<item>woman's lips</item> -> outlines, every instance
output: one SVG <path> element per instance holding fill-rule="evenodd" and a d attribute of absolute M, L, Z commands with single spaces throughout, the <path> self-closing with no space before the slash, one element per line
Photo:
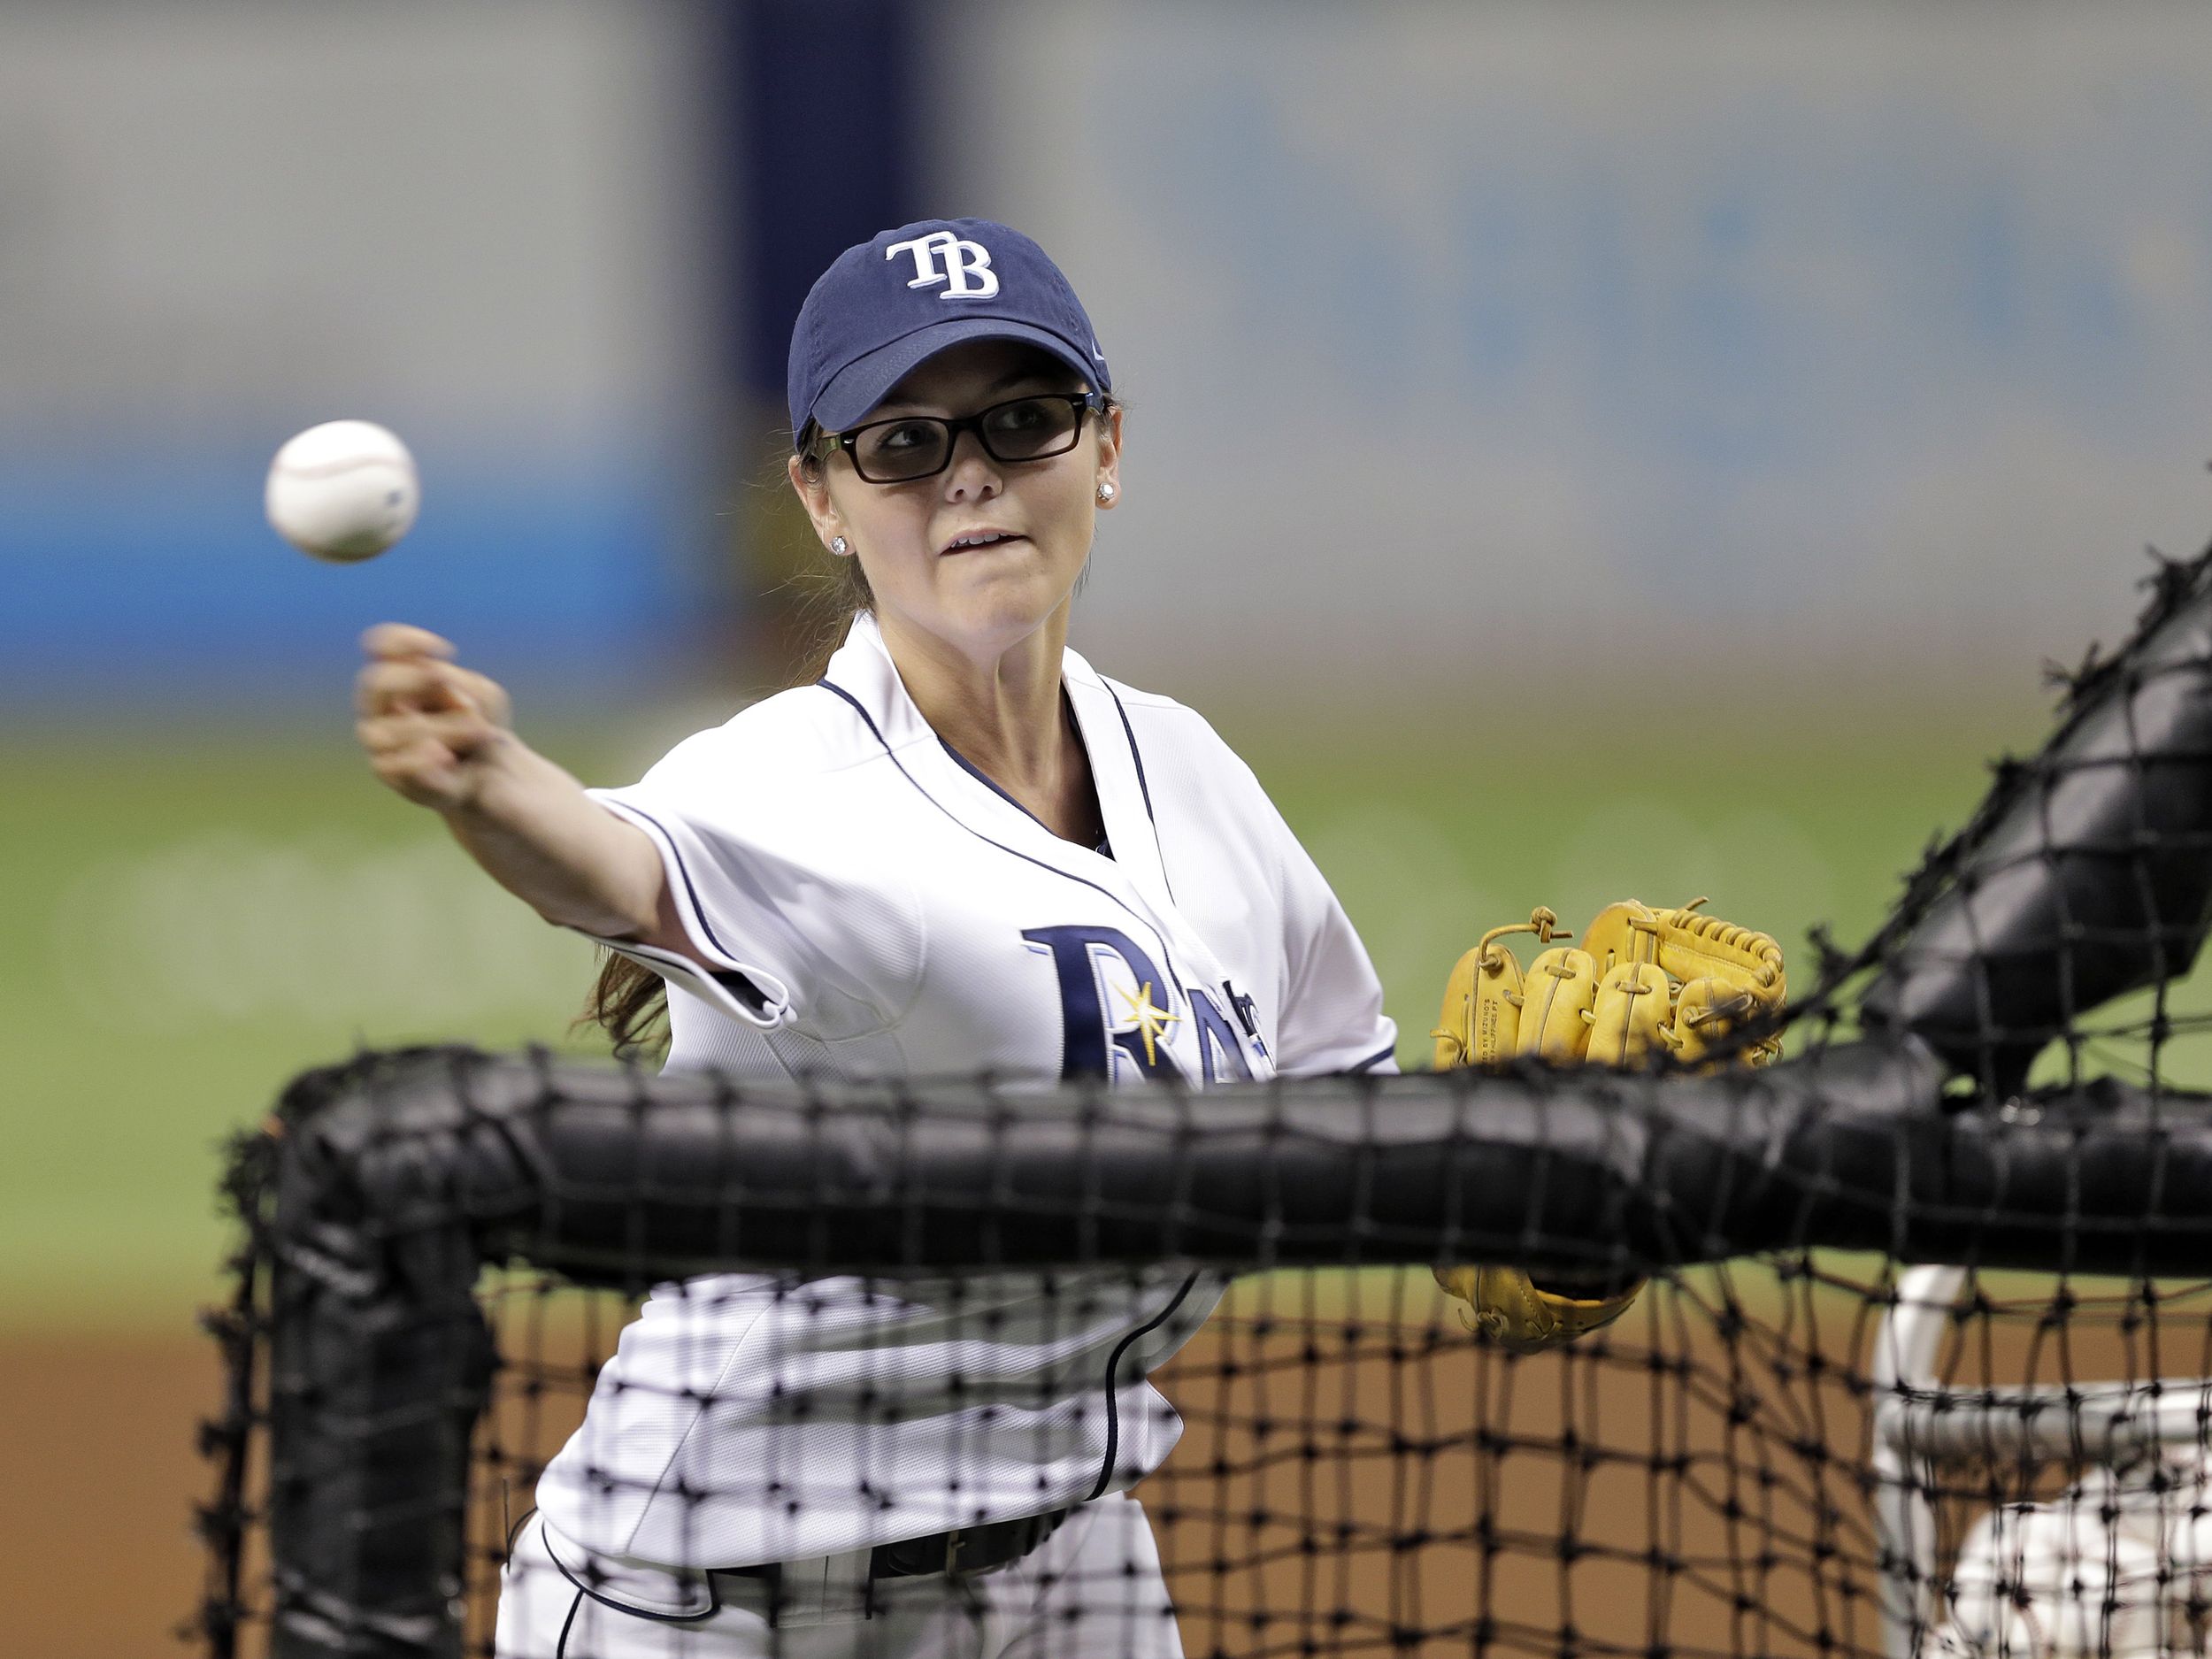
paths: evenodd
<path fill-rule="evenodd" d="M 955 554 L 978 551 L 1028 540 L 1025 535 L 1009 531 L 976 531 L 964 533 L 963 538 L 956 538 L 941 549 L 941 554 Z M 979 541 L 964 539 L 976 536 L 988 536 L 995 539 Z"/>

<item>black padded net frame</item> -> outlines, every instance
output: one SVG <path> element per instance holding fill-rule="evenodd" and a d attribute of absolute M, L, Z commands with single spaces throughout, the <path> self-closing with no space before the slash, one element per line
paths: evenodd
<path fill-rule="evenodd" d="M 2056 733 L 2033 758 L 2007 762 L 1966 829 L 1931 852 L 1889 922 L 1789 1011 L 1789 1058 L 1760 1072 L 1542 1071 L 1293 1080 L 1207 1091 L 1002 1090 L 984 1083 L 794 1087 L 440 1049 L 370 1056 L 301 1079 L 232 1158 L 227 1189 L 242 1225 L 232 1305 L 209 1320 L 227 1355 L 228 1396 L 204 1438 L 217 1472 L 201 1632 L 211 1655 L 489 1654 L 501 1574 L 548 1463 L 569 1440 L 649 1291 L 766 1274 L 792 1298 L 832 1275 L 888 1289 L 1022 1280 L 1065 1297 L 1069 1331 L 1114 1297 L 1188 1271 L 1231 1280 L 1219 1307 L 1152 1376 L 1184 1425 L 1179 1444 L 1136 1486 L 1171 1605 L 1120 1650 L 1213 1654 L 1887 1655 L 1892 1659 L 2201 1651 L 2212 1572 L 2212 1113 L 2202 997 L 2190 978 L 2212 900 L 2212 555 L 2160 569 L 2136 635 L 2072 676 Z M 1464 1331 L 1427 1269 L 1463 1261 L 1509 1263 L 1572 1288 L 1649 1282 L 1622 1321 L 1577 1343 L 1520 1358 Z M 726 1501 L 837 1508 L 847 1463 L 687 1468 L 674 1513 Z M 1071 1429 L 1112 1487 L 1160 1425 L 1079 1416 Z M 911 1395 L 864 1389 L 842 1403 L 861 1441 L 922 1417 Z M 681 1606 L 622 1651 L 730 1653 Z M 1037 1637 L 1043 1652 L 1103 1652 L 1079 1597 Z M 943 1490 L 893 1496 L 956 1512 L 963 1444 L 946 1443 Z M 770 1581 L 692 1553 L 726 1603 Z M 1135 1317 L 1103 1373 L 1125 1387 L 1147 1359 Z M 1011 1594 L 995 1566 L 935 1577 L 975 1598 Z M 1028 1555 L 1086 1573 L 1070 1521 Z M 766 1649 L 802 1640 L 766 1588 Z M 713 1386 L 783 1388 L 772 1360 Z M 991 1386 L 952 1371 L 936 1401 Z M 626 1475 L 582 1459 L 612 1502 Z"/>

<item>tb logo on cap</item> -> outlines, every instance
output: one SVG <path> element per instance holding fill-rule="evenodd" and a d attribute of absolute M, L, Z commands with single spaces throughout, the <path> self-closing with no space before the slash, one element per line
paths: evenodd
<path fill-rule="evenodd" d="M 915 262 L 916 274 L 906 286 L 917 288 L 941 283 L 947 285 L 937 297 L 948 301 L 964 298 L 987 298 L 995 296 L 1001 288 L 987 250 L 977 242 L 961 238 L 949 230 L 937 230 L 918 238 L 890 245 L 886 250 L 887 261 L 909 253 Z"/>

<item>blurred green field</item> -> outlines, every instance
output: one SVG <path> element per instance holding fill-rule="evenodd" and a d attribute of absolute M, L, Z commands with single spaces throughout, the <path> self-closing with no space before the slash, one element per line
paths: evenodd
<path fill-rule="evenodd" d="M 90 732 L 14 737 L 0 744 L 0 888 L 16 944 L 0 964 L 0 1069 L 11 1155 L 0 1164 L 0 1321 L 20 1327 L 174 1325 L 211 1287 L 223 1239 L 212 1201 L 219 1141 L 260 1116 L 288 1075 L 365 1047 L 434 1039 L 598 1047 L 567 1029 L 593 967 L 589 947 L 545 927 L 476 874 L 432 818 L 380 791 L 354 758 L 343 732 L 273 735 L 180 729 L 131 741 Z M 1571 714 L 1472 742 L 1451 710 L 1384 719 L 1212 710 L 1334 882 L 1382 971 L 1409 1063 L 1424 1057 L 1442 974 L 1479 929 L 1549 902 L 1573 926 L 1603 902 L 1630 894 L 1665 902 L 1710 893 L 1715 910 L 1774 933 L 1809 972 L 1802 930 L 1824 917 L 1850 941 L 1878 919 L 1932 830 L 1956 823 L 1983 791 L 1985 755 L 2040 737 L 2045 710 L 2025 685 L 2017 702 L 1927 724 L 1909 709 L 1757 708 L 1726 727 L 1668 726 L 1665 737 Z M 671 721 L 534 735 L 541 746 L 594 781 L 626 780 L 666 743 Z"/>

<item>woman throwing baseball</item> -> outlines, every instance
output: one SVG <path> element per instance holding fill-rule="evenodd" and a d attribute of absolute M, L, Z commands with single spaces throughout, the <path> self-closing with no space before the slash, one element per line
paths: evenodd
<path fill-rule="evenodd" d="M 1124 417 L 1089 319 L 1064 276 L 1027 237 L 984 220 L 905 226 L 845 252 L 813 287 L 790 348 L 791 481 L 854 598 L 849 631 L 822 676 L 682 742 L 633 787 L 589 792 L 513 734 L 504 694 L 419 629 L 375 629 L 360 682 L 361 739 L 387 784 L 436 810 L 487 871 L 546 917 L 618 952 L 597 1002 L 611 1026 L 636 1031 L 643 986 L 669 991 L 670 1067 L 781 1078 L 991 1074 L 1001 1081 L 1227 1079 L 1389 1068 L 1395 1038 L 1373 970 L 1340 906 L 1250 772 L 1195 712 L 1103 678 L 1066 645 L 1071 606 L 1101 511 L 1118 503 Z M 546 1471 L 503 1578 L 496 1651 L 513 1659 L 871 1653 L 895 1659 L 997 1659 L 1002 1653 L 1171 1659 L 1180 1651 L 1149 1528 L 1126 1491 L 1167 1456 L 1181 1425 L 1145 1377 L 1192 1334 L 1221 1294 L 1214 1274 L 1159 1270 L 878 1279 L 713 1275 L 657 1291 L 599 1377 L 585 1423 Z"/>

